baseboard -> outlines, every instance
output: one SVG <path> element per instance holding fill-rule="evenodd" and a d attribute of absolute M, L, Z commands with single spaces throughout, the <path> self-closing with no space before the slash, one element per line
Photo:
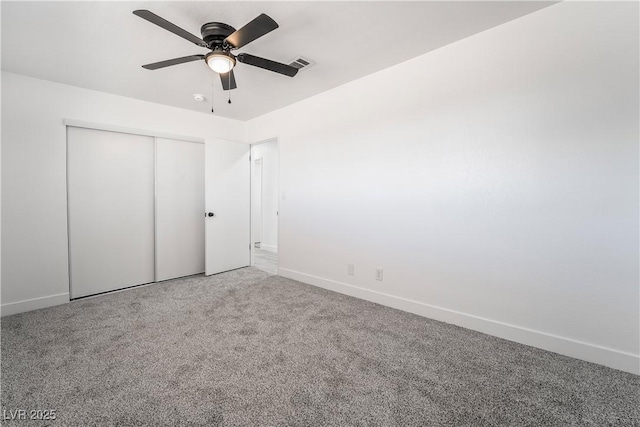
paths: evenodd
<path fill-rule="evenodd" d="M 424 303 L 327 279 L 284 268 L 279 268 L 279 275 L 285 277 L 340 293 L 412 313 L 436 320 L 452 324 L 512 341 L 546 350 L 582 360 L 607 366 L 616 369 L 640 375 L 640 356 L 567 338 L 525 328 Z"/>
<path fill-rule="evenodd" d="M 272 252 L 277 252 L 277 246 L 274 246 L 262 244 L 261 247 L 262 250 L 264 250 Z"/>
<path fill-rule="evenodd" d="M 0 315 L 2 317 L 20 313 L 59 305 L 67 303 L 70 301 L 69 297 L 69 293 L 63 293 L 61 294 L 53 295 L 4 304 L 0 305 Z"/>

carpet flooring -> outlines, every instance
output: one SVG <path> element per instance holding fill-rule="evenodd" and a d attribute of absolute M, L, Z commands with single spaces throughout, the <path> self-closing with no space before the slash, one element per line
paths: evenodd
<path fill-rule="evenodd" d="M 54 421 L 6 421 L 2 425 L 101 426 L 592 426 L 640 426 L 640 377 L 453 326 L 278 277 L 252 267 L 209 277 L 197 276 L 95 297 L 60 306 L 2 318 L 2 407 L 6 419 L 15 409 L 57 411 Z"/>

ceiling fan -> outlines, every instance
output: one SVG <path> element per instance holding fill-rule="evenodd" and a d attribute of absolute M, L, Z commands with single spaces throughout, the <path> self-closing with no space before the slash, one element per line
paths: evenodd
<path fill-rule="evenodd" d="M 235 55 L 231 52 L 242 47 L 278 28 L 278 24 L 266 14 L 260 15 L 238 30 L 228 24 L 217 22 L 204 23 L 201 28 L 202 39 L 147 10 L 134 10 L 134 14 L 201 47 L 207 48 L 211 51 L 205 55 L 197 54 L 144 65 L 142 67 L 149 70 L 154 70 L 166 67 L 199 60 L 204 60 L 211 69 L 220 75 L 222 84 L 224 90 L 236 89 L 237 87 L 233 71 L 237 61 L 291 77 L 295 76 L 298 71 L 295 67 L 245 53 Z"/>

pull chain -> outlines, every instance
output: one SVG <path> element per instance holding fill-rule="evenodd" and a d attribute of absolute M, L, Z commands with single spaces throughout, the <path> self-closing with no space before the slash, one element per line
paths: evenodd
<path fill-rule="evenodd" d="M 231 104 L 231 71 L 232 73 L 231 69 L 228 73 L 229 87 L 228 93 L 229 91 L 228 97 L 229 95 L 228 103 Z"/>

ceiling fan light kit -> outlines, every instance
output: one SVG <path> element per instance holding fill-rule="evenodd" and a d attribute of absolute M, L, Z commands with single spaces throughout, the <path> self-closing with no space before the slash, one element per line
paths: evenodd
<path fill-rule="evenodd" d="M 208 66 L 215 72 L 219 74 L 226 73 L 230 72 L 236 64 L 236 58 L 231 54 L 227 52 L 223 51 L 212 51 L 205 56 L 205 60 Z"/>
<path fill-rule="evenodd" d="M 144 65 L 142 67 L 149 70 L 154 70 L 184 63 L 200 60 L 204 60 L 209 68 L 220 75 L 223 90 L 237 89 L 233 68 L 239 62 L 291 77 L 295 76 L 298 71 L 296 67 L 245 53 L 235 55 L 231 52 L 242 47 L 278 28 L 278 24 L 271 18 L 265 14 L 260 15 L 238 30 L 228 24 L 216 22 L 210 22 L 202 25 L 201 30 L 202 39 L 147 10 L 134 10 L 134 14 L 201 47 L 207 48 L 211 51 L 205 55 L 199 54 L 181 57 Z"/>

